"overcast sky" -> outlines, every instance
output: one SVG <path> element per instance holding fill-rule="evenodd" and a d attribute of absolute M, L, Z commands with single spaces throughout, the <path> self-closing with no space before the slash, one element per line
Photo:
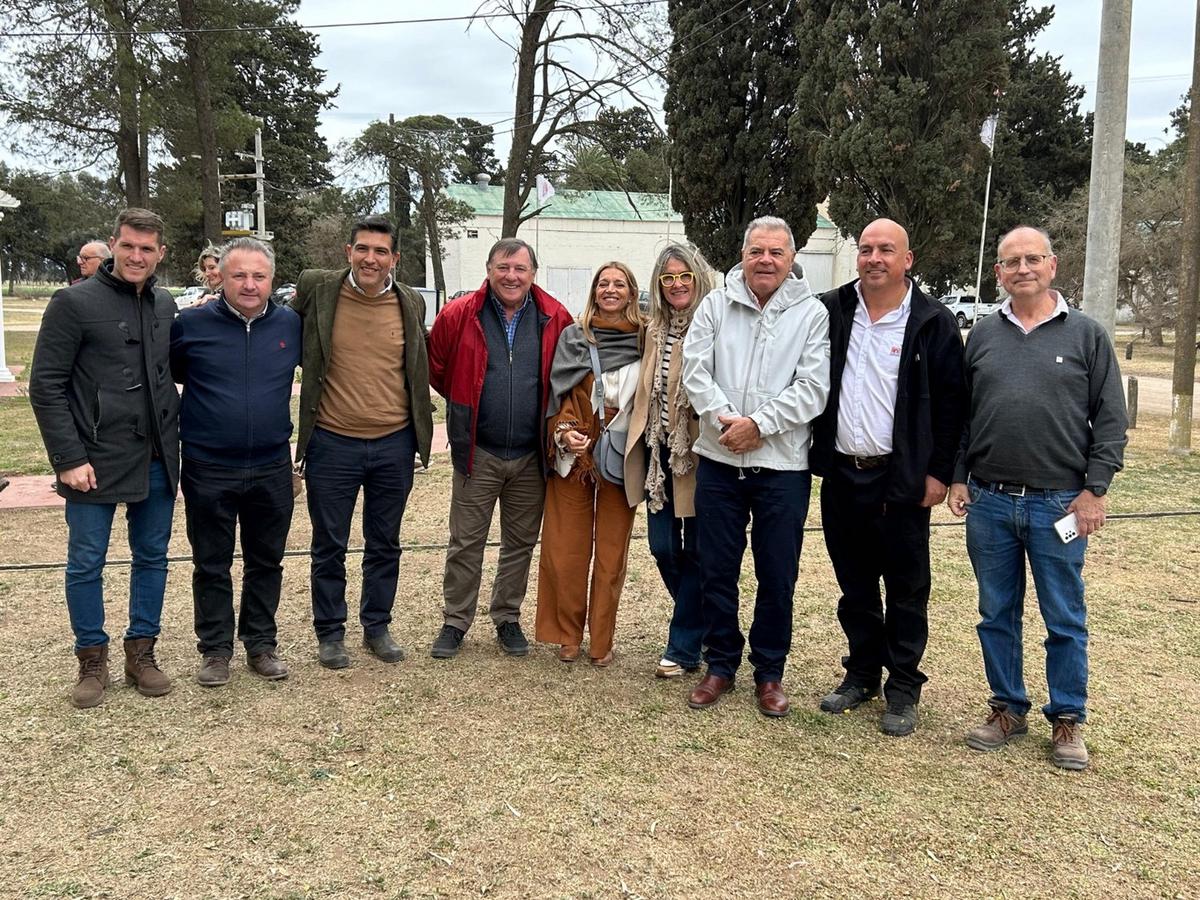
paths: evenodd
<path fill-rule="evenodd" d="M 513 53 L 479 23 L 467 30 L 462 22 L 319 29 L 322 52 L 318 62 L 326 70 L 328 83 L 342 85 L 336 108 L 325 113 L 321 129 L 332 146 L 359 133 L 371 119 L 427 113 L 466 116 L 495 125 L 501 159 L 509 144 L 504 133 L 512 115 Z M 1157 147 L 1169 124 L 1169 112 L 1177 106 L 1190 85 L 1195 8 L 1191 0 L 1134 0 L 1127 137 Z M 1092 109 L 1099 51 L 1101 0 L 1061 0 L 1054 21 L 1037 42 L 1041 50 L 1061 56 L 1064 66 L 1088 92 L 1084 108 Z M 408 0 L 384 4 L 362 0 L 302 0 L 298 19 L 303 25 L 471 14 L 478 6 L 477 0 L 446 0 L 436 5 Z M 502 20 L 496 24 L 507 37 L 512 31 Z"/>

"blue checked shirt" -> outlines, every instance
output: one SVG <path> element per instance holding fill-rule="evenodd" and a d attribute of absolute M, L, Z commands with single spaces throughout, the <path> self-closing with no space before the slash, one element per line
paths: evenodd
<path fill-rule="evenodd" d="M 531 294 L 527 294 L 522 306 L 516 311 L 511 320 L 508 320 L 506 309 L 490 289 L 488 295 L 494 305 L 500 321 L 506 332 L 506 342 L 511 355 L 516 332 L 523 315 L 530 305 L 532 300 Z"/>

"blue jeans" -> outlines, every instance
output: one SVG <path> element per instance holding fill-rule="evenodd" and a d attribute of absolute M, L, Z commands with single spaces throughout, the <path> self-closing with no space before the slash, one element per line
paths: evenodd
<path fill-rule="evenodd" d="M 674 609 L 669 628 L 667 645 L 662 657 L 689 670 L 700 666 L 704 624 L 701 606 L 700 578 L 696 539 L 696 522 L 694 516 L 684 519 L 676 518 L 669 462 L 669 451 L 664 443 L 660 448 L 661 464 L 666 472 L 664 506 L 657 512 L 648 511 L 648 535 L 649 547 L 665 585 L 674 602 Z"/>
<path fill-rule="evenodd" d="M 344 640 L 347 615 L 345 560 L 352 520 L 360 488 L 363 492 L 362 527 L 364 542 L 359 618 L 365 637 L 375 637 L 389 630 L 396 593 L 401 550 L 399 538 L 403 515 L 413 482 L 416 441 L 412 425 L 379 439 L 362 439 L 343 436 L 319 427 L 315 428 L 307 448 L 305 471 L 307 502 L 312 528 L 310 577 L 314 627 L 319 642 Z"/>
<path fill-rule="evenodd" d="M 1062 516 L 1079 491 L 1030 490 L 1025 496 L 1013 496 L 984 488 L 972 479 L 969 486 L 971 500 L 966 523 L 966 545 L 978 584 L 980 621 L 977 630 L 994 703 L 1003 703 L 1013 712 L 1024 716 L 1030 708 L 1023 677 L 1022 622 L 1026 584 L 1024 560 L 1028 557 L 1046 630 L 1046 672 L 1050 698 L 1042 712 L 1051 720 L 1067 714 L 1085 720 L 1087 688 L 1087 631 L 1082 572 L 1087 542 L 1083 537 L 1064 545 L 1052 524 Z"/>
<path fill-rule="evenodd" d="M 739 621 L 739 585 L 748 524 L 757 590 L 749 635 L 750 657 L 756 683 L 781 682 L 791 642 L 793 598 L 811 489 L 811 472 L 736 467 L 701 457 L 698 465 L 695 501 L 705 635 L 705 656 L 710 674 L 732 679 L 740 664 L 747 639 L 741 631 Z"/>
<path fill-rule="evenodd" d="M 126 504 L 129 543 L 132 559 L 129 602 L 129 623 L 126 640 L 158 636 L 167 572 L 166 554 L 171 534 L 175 497 L 170 488 L 165 468 L 159 459 L 150 463 L 148 496 L 144 500 Z M 103 575 L 116 503 L 97 504 L 67 500 L 65 511 L 68 533 L 66 579 L 66 599 L 76 650 L 107 644 L 110 640 L 104 629 Z"/>

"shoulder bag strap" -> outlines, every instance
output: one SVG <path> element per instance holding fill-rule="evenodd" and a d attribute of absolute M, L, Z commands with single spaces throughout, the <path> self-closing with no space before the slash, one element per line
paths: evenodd
<path fill-rule="evenodd" d="M 591 342 L 587 342 L 594 376 L 594 389 L 596 393 L 596 403 L 601 431 L 605 430 L 604 390 L 597 346 Z"/>

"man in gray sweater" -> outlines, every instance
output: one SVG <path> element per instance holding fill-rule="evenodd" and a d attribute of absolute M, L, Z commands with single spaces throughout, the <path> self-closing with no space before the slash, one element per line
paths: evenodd
<path fill-rule="evenodd" d="M 1115 353 L 1103 326 L 1069 306 L 1052 285 L 1058 263 L 1046 232 L 1022 225 L 1001 237 L 995 272 L 1009 296 L 998 313 L 977 323 L 966 345 L 966 367 L 970 398 L 969 418 L 947 502 L 953 514 L 967 517 L 966 544 L 979 587 L 980 622 L 977 628 L 992 696 L 987 721 L 967 732 L 966 743 L 975 750 L 993 751 L 1027 732 L 1028 700 L 1023 679 L 1021 626 L 1025 591 L 1025 560 L 1028 556 L 1048 637 L 1046 641 L 1049 702 L 1042 710 L 1052 725 L 1052 761 L 1059 768 L 1084 770 L 1089 758 L 1080 730 L 1086 716 L 1088 638 L 1082 574 L 1088 535 L 1104 527 L 1107 487 L 1123 463 L 1127 418 Z M 1071 515 L 1076 536 L 1064 541 L 1054 523 Z"/>

